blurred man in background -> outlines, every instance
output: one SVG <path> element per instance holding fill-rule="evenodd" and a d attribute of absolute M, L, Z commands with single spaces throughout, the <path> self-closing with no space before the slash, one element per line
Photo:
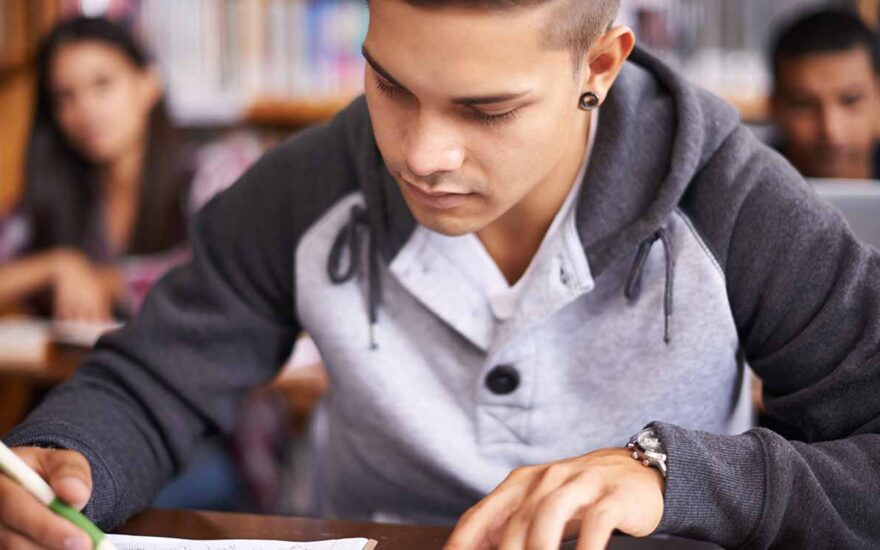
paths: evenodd
<path fill-rule="evenodd" d="M 819 11 L 802 17 L 782 29 L 771 51 L 772 72 L 774 81 L 771 102 L 772 117 L 780 133 L 779 149 L 805 177 L 820 178 L 880 179 L 880 154 L 875 137 L 878 115 L 878 92 L 876 75 L 879 63 L 875 33 L 866 26 L 857 15 L 844 11 Z"/>

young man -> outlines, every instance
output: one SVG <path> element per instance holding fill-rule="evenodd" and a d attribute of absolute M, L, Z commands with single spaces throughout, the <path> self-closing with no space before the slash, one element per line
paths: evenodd
<path fill-rule="evenodd" d="M 772 116 L 781 135 L 780 150 L 805 177 L 825 178 L 880 179 L 880 155 L 875 138 L 880 109 L 877 76 L 880 65 L 876 35 L 855 15 L 845 11 L 820 11 L 800 18 L 782 30 L 771 52 L 774 82 L 771 105 Z"/>
<path fill-rule="evenodd" d="M 757 142 L 728 106 L 687 84 L 654 58 L 633 49 L 633 34 L 625 27 L 611 27 L 616 0 L 500 1 L 374 0 L 365 48 L 367 94 L 329 124 L 304 132 L 263 159 L 238 184 L 207 206 L 196 225 L 194 262 L 166 277 L 150 295 L 140 316 L 123 330 L 104 339 L 88 362 L 7 438 L 60 492 L 109 527 L 149 504 L 159 485 L 184 464 L 195 441 L 212 431 L 229 429 L 242 393 L 270 379 L 302 327 L 313 336 L 327 364 L 332 388 L 319 413 L 327 427 L 327 440 L 317 444 L 316 511 L 324 516 L 457 523 L 448 548 L 556 548 L 562 538 L 580 536 L 579 548 L 601 548 L 615 528 L 637 536 L 660 532 L 706 539 L 728 546 L 869 546 L 880 540 L 875 495 L 880 488 L 880 416 L 878 358 L 880 327 L 880 255 L 856 241 L 839 215 L 819 201 L 785 160 Z M 2 538 L 11 546 L 35 539 L 60 546 L 72 532 L 5 480 L 0 483 Z M 799 429 L 804 441 L 789 441 L 763 428 L 742 433 L 745 360 L 764 378 L 767 411 Z M 635 433 L 634 449 L 622 448 Z M 34 445 L 71 449 L 51 452 Z"/>

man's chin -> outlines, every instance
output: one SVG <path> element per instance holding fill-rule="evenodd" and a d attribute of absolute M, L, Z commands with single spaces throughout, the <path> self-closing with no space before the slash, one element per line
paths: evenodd
<path fill-rule="evenodd" d="M 487 224 L 483 221 L 482 216 L 478 217 L 469 215 L 462 211 L 435 211 L 423 208 L 413 202 L 404 193 L 404 198 L 409 210 L 419 225 L 438 233 L 448 236 L 459 236 L 478 231 Z"/>
<path fill-rule="evenodd" d="M 476 232 L 480 229 L 479 225 L 466 223 L 458 221 L 454 222 L 442 221 L 434 219 L 429 219 L 423 220 L 416 217 L 419 224 L 437 233 L 447 236 L 454 237 Z"/>
<path fill-rule="evenodd" d="M 847 163 L 837 159 L 823 159 L 813 165 L 812 177 L 821 178 L 845 178 L 850 167 Z"/>
<path fill-rule="evenodd" d="M 486 225 L 475 219 L 450 216 L 436 215 L 429 215 L 422 212 L 417 212 L 413 210 L 413 214 L 417 222 L 424 227 L 430 230 L 443 235 L 453 237 L 477 232 Z"/>

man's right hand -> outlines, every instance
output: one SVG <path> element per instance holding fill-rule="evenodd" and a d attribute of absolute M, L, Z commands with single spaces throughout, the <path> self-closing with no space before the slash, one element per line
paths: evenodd
<path fill-rule="evenodd" d="M 60 549 L 71 550 L 88 550 L 93 546 L 88 535 L 68 521 L 56 515 L 23 488 L 5 475 L 0 474 L 0 550 Z M 83 455 L 75 451 L 47 449 L 34 447 L 19 447 L 13 449 L 27 464 L 46 480 L 59 498 L 81 511 L 91 497 L 92 485 L 90 466 Z"/>

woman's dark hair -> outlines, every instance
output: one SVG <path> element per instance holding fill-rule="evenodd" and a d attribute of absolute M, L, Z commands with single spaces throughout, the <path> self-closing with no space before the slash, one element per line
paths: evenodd
<path fill-rule="evenodd" d="M 50 82 L 50 71 L 54 57 L 63 45 L 81 42 L 98 42 L 114 48 L 125 55 L 137 68 L 148 69 L 151 59 L 124 27 L 102 18 L 77 17 L 60 23 L 41 43 L 37 55 L 37 97 L 33 123 L 28 145 L 22 206 L 33 227 L 32 251 L 61 246 L 82 247 L 90 229 L 89 225 L 100 198 L 95 166 L 73 148 L 64 135 L 56 119 Z M 148 254 L 160 252 L 184 241 L 186 230 L 185 194 L 192 176 L 191 150 L 171 122 L 163 96 L 150 113 L 137 212 L 131 236 L 124 252 L 132 254 Z"/>

